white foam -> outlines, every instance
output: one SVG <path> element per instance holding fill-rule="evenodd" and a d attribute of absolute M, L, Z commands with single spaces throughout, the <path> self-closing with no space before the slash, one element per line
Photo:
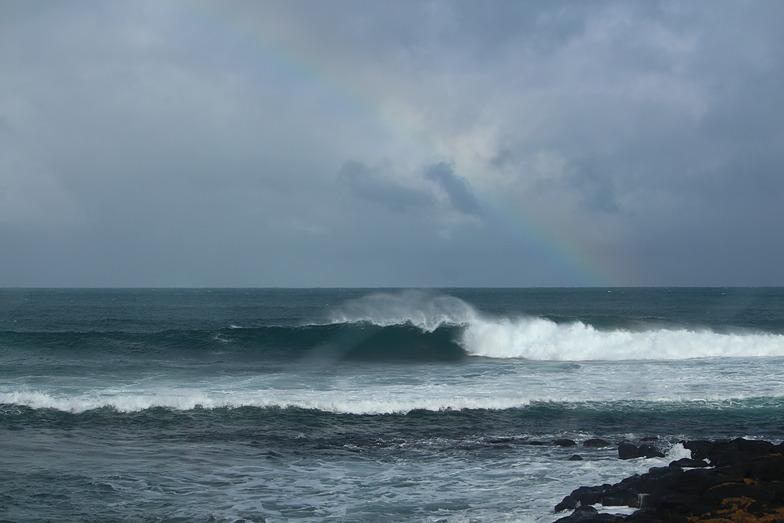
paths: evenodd
<path fill-rule="evenodd" d="M 402 395 L 390 398 L 379 395 L 339 392 L 332 395 L 302 391 L 286 398 L 273 391 L 258 393 L 249 392 L 228 394 L 212 391 L 194 391 L 162 390 L 148 393 L 110 393 L 106 392 L 68 396 L 38 391 L 5 393 L 0 393 L 0 404 L 12 404 L 38 409 L 50 409 L 78 413 L 100 408 L 112 408 L 120 412 L 134 412 L 159 407 L 181 410 L 251 407 L 303 408 L 343 414 L 385 414 L 406 413 L 416 410 L 440 411 L 470 409 L 483 409 L 498 410 L 526 406 L 531 402 L 525 398 L 509 398 L 475 397 L 455 398 L 445 397 L 419 398 Z"/>
<path fill-rule="evenodd" d="M 692 451 L 686 449 L 681 443 L 677 443 L 668 450 L 664 459 L 668 462 L 675 461 L 686 458 L 691 460 L 692 456 Z"/>
<path fill-rule="evenodd" d="M 50 409 L 78 413 L 100 408 L 113 408 L 121 412 L 133 412 L 156 407 L 166 407 L 181 410 L 190 410 L 200 406 L 207 408 L 213 408 L 227 405 L 203 393 L 187 394 L 178 393 L 144 394 L 99 392 L 73 395 L 66 395 L 37 391 L 0 393 L 0 403 L 20 405 L 36 409 Z"/>
<path fill-rule="evenodd" d="M 699 358 L 754 357 L 773 357 L 784 356 L 784 336 L 773 334 L 724 334 L 705 330 L 699 331 L 683 329 L 674 330 L 662 329 L 635 332 L 623 330 L 600 331 L 579 321 L 562 325 L 543 318 L 496 319 L 476 319 L 467 326 L 462 341 L 464 347 L 471 355 L 499 358 L 522 358 L 532 360 L 565 361 L 630 360 L 679 360 Z"/>
<path fill-rule="evenodd" d="M 709 400 L 703 397 L 681 398 L 661 397 L 662 390 L 648 390 L 642 385 L 634 396 L 629 394 L 631 384 L 624 381 L 607 389 L 598 375 L 596 380 L 576 385 L 576 390 L 570 390 L 562 383 L 551 389 L 534 386 L 523 393 L 513 390 L 514 384 L 505 380 L 495 385 L 484 382 L 451 386 L 420 387 L 400 386 L 373 386 L 366 389 L 330 390 L 299 389 L 277 390 L 273 389 L 259 390 L 244 389 L 222 390 L 212 386 L 198 389 L 161 385 L 142 390 L 93 389 L 75 393 L 67 393 L 51 390 L 0 391 L 0 404 L 24 406 L 36 409 L 50 409 L 78 413 L 100 408 L 111 408 L 121 412 L 136 412 L 156 407 L 182 410 L 250 407 L 269 408 L 300 408 L 342 414 L 378 415 L 385 414 L 404 414 L 417 410 L 437 412 L 470 409 L 500 410 L 526 407 L 532 404 L 571 405 L 575 408 L 601 408 L 610 404 L 618 405 L 617 395 L 626 390 L 626 401 L 640 401 L 659 404 L 696 404 L 707 408 L 713 403 L 717 409 L 730 402 L 741 400 L 744 395 L 733 390 Z M 775 397 L 784 397 L 784 391 L 780 385 L 774 393 L 779 393 Z M 724 383 L 718 387 L 732 388 L 734 383 Z"/>
<path fill-rule="evenodd" d="M 717 333 L 707 329 L 699 330 L 684 328 L 653 328 L 643 331 L 618 330 L 602 331 L 580 321 L 561 324 L 539 317 L 495 318 L 483 317 L 470 305 L 456 297 L 421 291 L 403 291 L 396 293 L 376 293 L 346 303 L 334 312 L 331 319 L 337 323 L 367 322 L 382 326 L 412 324 L 429 333 L 443 325 L 460 325 L 466 327 L 460 343 L 471 355 L 498 358 L 521 358 L 530 360 L 555 361 L 680 360 L 702 358 L 784 357 L 784 335 L 757 333 Z"/>

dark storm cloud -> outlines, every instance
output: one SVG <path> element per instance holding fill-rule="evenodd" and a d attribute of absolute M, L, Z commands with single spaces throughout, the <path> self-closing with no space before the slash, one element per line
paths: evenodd
<path fill-rule="evenodd" d="M 0 3 L 0 285 L 561 285 L 606 284 L 679 285 L 784 284 L 780 263 L 784 253 L 780 232 L 784 189 L 784 35 L 780 30 L 784 7 L 780 1 L 534 2 L 287 2 L 31 2 Z M 603 281 L 582 280 L 551 262 L 563 251 L 604 272 Z"/>

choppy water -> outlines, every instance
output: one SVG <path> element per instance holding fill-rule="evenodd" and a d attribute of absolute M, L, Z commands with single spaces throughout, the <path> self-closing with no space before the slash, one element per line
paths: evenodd
<path fill-rule="evenodd" d="M 683 453 L 676 443 L 683 438 L 757 437 L 780 441 L 784 433 L 784 289 L 460 289 L 435 291 L 387 290 L 4 290 L 0 296 L 0 515 L 8 520 L 157 521 L 552 521 L 552 506 L 576 486 L 617 480 Z M 672 455 L 661 460 L 617 460 L 613 448 L 587 449 L 579 444 L 590 438 L 638 440 L 653 435 Z M 551 443 L 558 438 L 574 439 L 578 447 L 559 447 Z M 576 453 L 585 460 L 568 461 Z"/>

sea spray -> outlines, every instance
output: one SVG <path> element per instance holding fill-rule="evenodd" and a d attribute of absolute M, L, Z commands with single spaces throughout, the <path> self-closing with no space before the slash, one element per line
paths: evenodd
<path fill-rule="evenodd" d="M 468 303 L 456 297 L 424 291 L 410 290 L 394 293 L 375 293 L 345 303 L 336 309 L 331 317 L 334 323 L 346 323 L 367 322 L 381 326 L 412 324 L 427 332 L 431 332 L 443 325 L 465 325 L 476 319 L 477 313 Z"/>

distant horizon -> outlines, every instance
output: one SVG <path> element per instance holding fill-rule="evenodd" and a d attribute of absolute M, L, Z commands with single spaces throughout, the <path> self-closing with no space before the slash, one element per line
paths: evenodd
<path fill-rule="evenodd" d="M 183 287 L 165 286 L 114 287 L 108 286 L 104 287 L 36 286 L 0 286 L 0 290 L 145 290 L 311 290 L 447 290 L 451 289 L 514 290 L 534 290 L 539 289 L 556 290 L 560 289 L 564 290 L 617 289 L 773 289 L 784 288 L 783 285 L 643 285 L 629 285 L 625 286 L 431 286 L 382 286 L 378 287 L 358 286 L 313 286 L 309 287 L 289 286 L 237 286 L 219 287 L 205 286 Z"/>

